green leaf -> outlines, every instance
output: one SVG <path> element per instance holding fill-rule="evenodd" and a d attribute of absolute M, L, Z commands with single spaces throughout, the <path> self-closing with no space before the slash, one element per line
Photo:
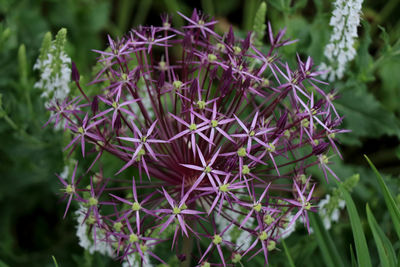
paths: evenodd
<path fill-rule="evenodd" d="M 309 0 L 300 0 L 293 2 L 293 7 L 292 5 L 291 12 L 293 13 L 297 11 L 299 9 L 303 8 L 307 5 L 308 1 Z"/>
<path fill-rule="evenodd" d="M 374 63 L 374 68 L 382 81 L 382 85 L 377 93 L 378 93 L 379 98 L 385 106 L 391 111 L 400 110 L 400 108 L 396 100 L 400 98 L 400 93 L 398 89 L 400 85 L 400 78 L 397 74 L 396 70 L 400 67 L 400 56 L 399 58 L 400 50 L 400 38 L 392 47 L 390 40 L 390 36 L 383 27 L 379 26 L 377 27 L 382 31 L 380 36 L 384 44 L 384 45 L 380 52 L 380 56 Z"/>
<path fill-rule="evenodd" d="M 367 20 L 362 20 L 362 24 L 364 31 L 364 36 L 360 41 L 360 45 L 357 52 L 357 56 L 355 60 L 357 67 L 357 77 L 360 82 L 369 82 L 375 80 L 375 78 L 372 74 L 373 66 L 373 59 L 369 51 L 369 46 L 371 45 L 372 41 L 370 33 L 370 29 L 371 27 Z"/>
<path fill-rule="evenodd" d="M 0 261 L 0 267 L 8 267 L 10 266 L 1 260 Z"/>
<path fill-rule="evenodd" d="M 381 34 L 380 36 L 384 43 L 384 46 L 382 50 L 381 51 L 382 55 L 380 59 L 376 60 L 380 62 L 377 63 L 381 63 L 382 60 L 386 58 L 390 58 L 394 56 L 399 55 L 400 43 L 400 39 L 396 39 L 398 40 L 392 45 L 390 41 L 390 35 L 387 33 L 385 28 L 379 25 L 378 24 L 378 28 L 381 30 Z"/>
<path fill-rule="evenodd" d="M 380 38 L 383 40 L 384 44 L 383 52 L 387 51 L 391 49 L 390 40 L 390 39 L 389 35 L 384 27 L 380 25 L 378 25 L 378 27 L 381 31 Z"/>
<path fill-rule="evenodd" d="M 270 1 L 269 4 L 279 11 L 281 13 L 289 13 L 290 11 L 290 4 L 291 4 L 289 0 L 283 0 L 279 1 Z"/>
<path fill-rule="evenodd" d="M 59 266 L 55 257 L 52 255 L 52 257 L 55 267 L 59 267 Z"/>
<path fill-rule="evenodd" d="M 400 123 L 394 114 L 385 109 L 382 105 L 373 95 L 368 92 L 365 86 L 361 86 L 355 82 L 354 84 L 347 84 L 346 87 L 358 87 L 353 89 L 343 90 L 340 94 L 340 98 L 334 102 L 339 113 L 345 117 L 343 127 L 352 131 L 352 134 L 344 134 L 339 137 L 342 142 L 347 144 L 358 145 L 362 144 L 357 140 L 361 137 L 377 138 L 383 135 L 388 135 L 400 137 Z"/>
<path fill-rule="evenodd" d="M 365 236 L 362 227 L 361 221 L 357 211 L 356 207 L 352 198 L 346 189 L 339 183 L 339 188 L 346 203 L 346 207 L 348 212 L 352 229 L 355 245 L 357 257 L 358 265 L 360 267 L 372 267 L 371 260 Z"/>
<path fill-rule="evenodd" d="M 353 267 L 356 267 L 357 265 L 357 261 L 355 257 L 353 248 L 351 244 L 350 245 L 351 262 L 351 266 Z"/>
<path fill-rule="evenodd" d="M 326 18 L 322 13 L 322 11 L 318 11 L 314 19 L 313 17 L 313 21 L 308 27 L 308 31 L 309 29 L 308 35 L 309 36 L 305 37 L 310 39 L 310 41 L 307 45 L 307 53 L 314 58 L 315 62 L 321 62 L 325 60 L 324 53 L 325 44 L 329 42 L 330 35 L 330 31 L 328 31 L 326 27 L 327 23 Z"/>
<path fill-rule="evenodd" d="M 364 155 L 364 156 L 375 173 L 380 187 L 382 191 L 386 205 L 389 211 L 390 215 L 392 219 L 393 225 L 397 234 L 400 240 L 400 211 L 394 199 L 391 194 L 382 177 L 374 165 L 366 155 Z"/>
<path fill-rule="evenodd" d="M 378 93 L 379 98 L 385 107 L 392 111 L 396 111 L 396 110 L 400 111 L 400 107 L 398 103 L 398 99 L 400 99 L 400 90 L 397 89 L 400 88 L 400 76 L 397 74 L 400 67 L 400 57 L 391 57 L 386 59 L 384 63 L 377 69 L 378 74 L 382 82 L 380 89 L 377 93 Z"/>
<path fill-rule="evenodd" d="M 397 267 L 400 267 L 400 251 L 399 254 L 397 258 Z"/>
<path fill-rule="evenodd" d="M 368 205 L 367 203 L 366 208 L 368 222 L 372 232 L 377 248 L 380 260 L 381 266 L 384 267 L 391 267 L 396 265 L 397 261 L 396 259 L 394 250 L 392 245 L 388 238 L 385 235 L 383 231 L 379 226 Z"/>
<path fill-rule="evenodd" d="M 343 263 L 334 243 L 328 231 L 324 227 L 319 215 L 310 212 L 309 217 L 310 223 L 313 229 L 324 261 L 326 266 L 330 266 L 334 267 L 339 266 L 345 266 Z"/>

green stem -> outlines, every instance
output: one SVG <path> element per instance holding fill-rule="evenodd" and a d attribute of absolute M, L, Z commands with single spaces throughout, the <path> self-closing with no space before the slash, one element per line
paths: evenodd
<path fill-rule="evenodd" d="M 27 83 L 23 83 L 22 86 L 23 89 L 22 89 L 24 92 L 24 96 L 25 96 L 28 109 L 29 113 L 29 116 L 32 116 L 34 114 L 31 98 L 30 91 L 28 86 Z"/>
<path fill-rule="evenodd" d="M 287 247 L 284 240 L 282 238 L 281 242 L 283 246 L 285 253 L 287 257 L 288 261 L 290 267 L 295 267 L 294 261 L 293 260 Z"/>
<path fill-rule="evenodd" d="M 378 57 L 373 63 L 371 70 L 373 72 L 377 70 L 386 59 L 391 58 L 392 58 L 399 55 L 400 54 L 400 50 L 397 51 L 386 53 Z"/>
<path fill-rule="evenodd" d="M 3 117 L 6 122 L 13 128 L 13 130 L 17 131 L 18 129 L 18 127 L 8 115 L 4 115 L 4 117 Z"/>
<path fill-rule="evenodd" d="M 141 1 L 140 2 L 137 11 L 135 15 L 135 19 L 133 23 L 134 26 L 140 25 L 144 23 L 148 14 L 148 13 L 153 1 L 151 0 L 143 0 Z"/>
<path fill-rule="evenodd" d="M 388 1 L 379 13 L 376 20 L 373 23 L 371 32 L 371 36 L 374 36 L 376 32 L 378 29 L 377 25 L 384 23 L 393 11 L 396 10 L 396 7 L 399 2 L 398 0 L 391 0 L 389 1 Z"/>
<path fill-rule="evenodd" d="M 133 8 L 136 2 L 137 1 L 129 0 L 123 0 L 120 2 L 119 9 L 119 14 L 117 22 L 117 27 L 120 33 L 122 33 L 126 31 L 128 27 L 129 19 L 131 16 Z"/>
<path fill-rule="evenodd" d="M 396 7 L 399 2 L 398 0 L 390 0 L 390 1 L 386 3 L 384 7 L 379 13 L 379 21 L 382 22 L 386 21 L 387 17 L 394 11 Z"/>
<path fill-rule="evenodd" d="M 243 11 L 243 29 L 247 31 L 253 30 L 252 29 L 252 27 L 254 18 L 256 11 L 258 1 L 256 0 L 247 0 L 245 3 L 245 5 Z"/>
<path fill-rule="evenodd" d="M 22 136 L 28 140 L 35 144 L 42 144 L 42 142 L 38 139 L 33 136 L 29 135 L 26 131 L 18 127 L 14 121 L 7 115 L 5 114 L 2 118 L 8 123 L 13 130 L 17 132 Z"/>
<path fill-rule="evenodd" d="M 59 267 L 59 266 L 55 257 L 52 255 L 53 262 L 55 266 L 55 267 Z"/>

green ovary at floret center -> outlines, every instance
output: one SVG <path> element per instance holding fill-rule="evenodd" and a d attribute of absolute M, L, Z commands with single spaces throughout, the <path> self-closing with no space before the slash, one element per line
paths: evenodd
<path fill-rule="evenodd" d="M 193 123 L 194 124 L 190 124 L 189 126 L 189 130 L 191 131 L 193 131 L 197 130 L 197 125 Z"/>
<path fill-rule="evenodd" d="M 216 234 L 215 234 L 213 238 L 213 243 L 216 245 L 220 245 L 218 244 L 222 243 L 222 239 L 220 235 Z"/>
<path fill-rule="evenodd" d="M 131 210 L 135 211 L 139 211 L 141 208 L 141 207 L 140 203 L 136 202 L 135 201 L 132 205 Z"/>
<path fill-rule="evenodd" d="M 173 209 L 173 214 L 175 214 L 176 215 L 181 213 L 181 209 L 179 207 L 175 206 Z"/>
<path fill-rule="evenodd" d="M 243 147 L 239 148 L 237 151 L 237 155 L 240 157 L 245 157 L 247 154 L 246 149 Z"/>
<path fill-rule="evenodd" d="M 229 190 L 229 188 L 230 184 L 228 183 L 226 184 L 224 184 L 219 186 L 219 191 L 224 192 L 228 192 Z"/>

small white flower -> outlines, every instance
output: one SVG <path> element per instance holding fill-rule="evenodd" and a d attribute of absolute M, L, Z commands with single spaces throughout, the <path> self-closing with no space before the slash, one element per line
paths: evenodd
<path fill-rule="evenodd" d="M 330 196 L 328 193 L 325 197 L 325 199 L 320 200 L 320 202 L 318 204 L 319 209 L 322 210 L 324 206 L 328 204 L 330 200 Z"/>
<path fill-rule="evenodd" d="M 323 222 L 325 229 L 329 230 L 332 226 L 332 222 L 336 222 L 339 220 L 340 214 L 340 210 L 338 209 L 343 209 L 345 206 L 345 201 L 341 199 L 339 200 L 338 207 L 337 207 L 332 210 L 327 211 L 326 206 L 330 203 L 331 199 L 331 195 L 327 194 L 324 199 L 320 200 L 318 204 L 319 210 L 318 212 L 323 221 Z"/>
<path fill-rule="evenodd" d="M 345 207 L 345 201 L 344 200 L 340 200 L 339 203 L 339 208 L 342 209 Z"/>
<path fill-rule="evenodd" d="M 356 52 L 354 48 L 354 39 L 357 38 L 357 28 L 360 23 L 360 14 L 363 0 L 336 0 L 334 4 L 335 9 L 332 14 L 329 25 L 333 27 L 333 31 L 330 38 L 330 42 L 325 46 L 324 54 L 328 61 L 328 63 L 322 63 L 320 66 L 320 70 L 327 71 L 321 76 L 325 79 L 328 78 L 328 80 L 333 81 L 337 78 L 340 79 L 344 76 L 345 69 L 348 62 L 354 59 Z"/>

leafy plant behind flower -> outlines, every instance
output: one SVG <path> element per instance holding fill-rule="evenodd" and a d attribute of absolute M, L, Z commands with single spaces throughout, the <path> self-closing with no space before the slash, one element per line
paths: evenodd
<path fill-rule="evenodd" d="M 232 28 L 222 37 L 213 30 L 216 22 L 195 10 L 190 18 L 179 13 L 189 24 L 179 29 L 172 28 L 169 16 L 164 16 L 162 27 L 139 27 L 117 41 L 109 38 L 110 51 L 97 51 L 102 68 L 90 84 L 103 85 L 103 90 L 92 97 L 80 83 L 80 76 L 76 66 L 72 63 L 72 78 L 83 96 L 74 98 L 55 99 L 50 109 L 53 113 L 49 121 L 57 126 L 63 118 L 66 122 L 64 128 L 75 135 L 65 149 L 80 149 L 83 158 L 93 154 L 94 160 L 84 175 L 79 175 L 76 168 L 70 180 L 59 177 L 68 199 L 66 213 L 73 199 L 81 205 L 81 215 L 90 230 L 95 245 L 108 246 L 116 259 L 131 261 L 136 258 L 148 264 L 150 258 L 166 263 L 154 253 L 154 247 L 167 241 L 176 252 L 179 259 L 189 265 L 192 257 L 196 263 L 206 266 L 211 260 L 225 265 L 230 261 L 239 263 L 244 256 L 253 257 L 261 252 L 268 264 L 268 256 L 285 233 L 300 217 L 309 229 L 308 212 L 315 211 L 313 193 L 315 184 L 307 169 L 318 164 L 327 180 L 329 174 L 338 179 L 329 166 L 328 150 L 337 151 L 335 140 L 338 133 L 346 132 L 338 128 L 342 120 L 333 106 L 334 92 L 325 93 L 329 86 L 320 80 L 310 57 L 304 60 L 297 56 L 297 66 L 290 66 L 280 57 L 279 48 L 295 42 L 283 39 L 285 31 L 279 31 L 275 36 L 268 22 L 268 53 L 263 53 L 252 44 L 250 32 L 244 40 L 235 37 Z M 101 171 L 111 167 L 102 164 L 102 159 L 108 153 L 122 162 L 120 169 L 112 170 L 117 177 L 105 177 Z M 228 240 L 227 234 L 231 229 L 247 234 L 246 243 L 234 243 Z M 228 221 L 223 229 L 218 228 L 218 217 Z M 192 255 L 190 248 L 192 241 L 201 253 Z M 139 170 L 135 178 L 128 174 L 130 170 Z M 162 236 L 166 230 L 172 228 L 172 236 Z"/>

